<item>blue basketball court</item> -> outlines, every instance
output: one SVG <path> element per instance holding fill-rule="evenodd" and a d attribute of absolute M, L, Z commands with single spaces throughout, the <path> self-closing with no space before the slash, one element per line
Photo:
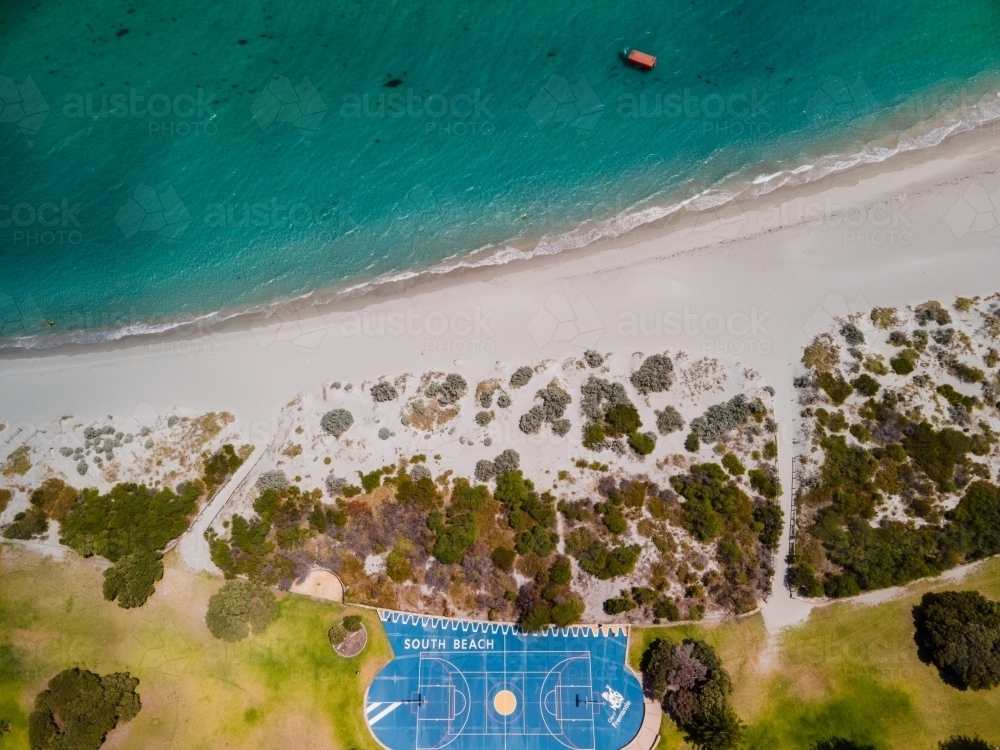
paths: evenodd
<path fill-rule="evenodd" d="M 626 668 L 627 630 L 619 627 L 575 627 L 528 635 L 515 626 L 453 620 L 381 611 L 380 616 L 396 657 L 377 674 L 367 693 L 365 704 L 366 720 L 375 738 L 388 750 L 435 750 L 448 746 L 456 750 L 619 750 L 630 742 L 641 726 L 644 709 L 640 681 Z"/>

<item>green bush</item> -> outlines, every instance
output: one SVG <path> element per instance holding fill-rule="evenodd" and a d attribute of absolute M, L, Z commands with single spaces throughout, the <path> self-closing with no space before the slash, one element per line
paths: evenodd
<path fill-rule="evenodd" d="M 995 750 L 995 746 L 977 735 L 970 737 L 966 735 L 954 735 L 938 743 L 938 750 Z"/>
<path fill-rule="evenodd" d="M 654 606 L 653 613 L 655 617 L 672 622 L 678 622 L 681 618 L 680 612 L 675 602 L 671 599 L 665 597 L 657 601 Z"/>
<path fill-rule="evenodd" d="M 833 404 L 838 406 L 844 403 L 854 390 L 851 386 L 841 375 L 834 376 L 831 372 L 823 371 L 817 377 L 817 384 L 827 395 Z"/>
<path fill-rule="evenodd" d="M 104 572 L 103 594 L 107 601 L 116 601 L 121 608 L 132 608 L 140 606 L 154 593 L 156 582 L 162 579 L 164 570 L 161 554 L 140 549 L 140 551 L 121 557 L 116 564 Z"/>
<path fill-rule="evenodd" d="M 683 507 L 683 527 L 701 541 L 709 541 L 716 538 L 722 534 L 724 528 L 723 519 L 714 509 L 710 500 L 702 497 L 697 497 L 686 500 Z"/>
<path fill-rule="evenodd" d="M 626 596 L 608 599 L 603 602 L 603 609 L 606 614 L 611 615 L 615 615 L 630 611 L 636 608 L 637 604 L 630 598 Z"/>
<path fill-rule="evenodd" d="M 215 493 L 240 467 L 245 462 L 236 452 L 233 445 L 227 444 L 213 454 L 204 455 L 203 481 L 207 496 L 212 497 Z"/>
<path fill-rule="evenodd" d="M 608 433 L 617 437 L 629 435 L 637 431 L 642 425 L 637 409 L 631 403 L 619 403 L 608 410 L 605 416 L 605 423 Z"/>
<path fill-rule="evenodd" d="M 775 499 L 781 495 L 781 486 L 780 481 L 776 475 L 772 475 L 761 469 L 753 469 L 748 472 L 751 486 L 764 497 L 770 499 Z"/>
<path fill-rule="evenodd" d="M 851 425 L 849 429 L 850 434 L 854 436 L 859 442 L 864 443 L 869 442 L 872 436 L 871 431 L 863 424 L 857 423 Z"/>
<path fill-rule="evenodd" d="M 976 398 L 971 396 L 967 396 L 957 391 L 949 384 L 945 384 L 937 388 L 937 392 L 944 397 L 951 406 L 962 406 L 970 412 L 974 409 L 978 402 Z"/>
<path fill-rule="evenodd" d="M 841 737 L 829 737 L 815 743 L 809 750 L 879 750 L 876 746 Z"/>
<path fill-rule="evenodd" d="M 381 483 L 382 474 L 382 470 L 376 470 L 361 476 L 361 485 L 365 493 L 370 493 L 375 489 L 379 487 Z"/>
<path fill-rule="evenodd" d="M 332 646 L 336 647 L 343 643 L 347 635 L 347 631 L 341 623 L 336 623 L 328 630 L 328 638 Z"/>
<path fill-rule="evenodd" d="M 902 444 L 908 456 L 943 490 L 954 489 L 953 480 L 955 464 L 962 460 L 972 447 L 972 439 L 960 431 L 948 428 L 936 432 L 928 422 L 924 421 L 917 425 L 910 436 L 904 437 Z"/>
<path fill-rule="evenodd" d="M 603 426 L 599 423 L 594 422 L 587 425 L 584 429 L 583 446 L 591 450 L 600 450 L 603 446 L 606 436 Z"/>
<path fill-rule="evenodd" d="M 854 596 L 861 593 L 861 589 L 855 577 L 849 573 L 831 576 L 826 578 L 822 585 L 824 594 L 829 597 L 838 598 Z"/>
<path fill-rule="evenodd" d="M 44 534 L 48 529 L 48 520 L 44 511 L 40 508 L 30 507 L 25 511 L 20 512 L 15 515 L 12 523 L 6 527 L 3 533 L 4 537 L 10 539 L 26 540 Z"/>
<path fill-rule="evenodd" d="M 612 505 L 603 516 L 602 520 L 607 529 L 614 534 L 621 534 L 628 530 L 628 524 L 620 508 Z"/>
<path fill-rule="evenodd" d="M 431 553 L 444 564 L 455 564 L 461 560 L 466 549 L 478 539 L 478 529 L 473 514 L 464 511 L 448 519 L 447 525 L 439 531 Z"/>
<path fill-rule="evenodd" d="M 914 636 L 921 660 L 936 666 L 943 681 L 962 690 L 969 689 L 978 690 L 987 689 L 1000 685 L 1000 603 L 991 601 L 974 591 L 948 591 L 939 593 L 927 593 L 913 611 L 916 632 Z"/>
<path fill-rule="evenodd" d="M 824 584 L 818 577 L 815 570 L 808 564 L 801 562 L 796 562 L 789 568 L 788 577 L 791 585 L 800 595 L 812 598 L 824 597 L 825 593 Z"/>
<path fill-rule="evenodd" d="M 651 696 L 659 703 L 663 702 L 670 684 L 669 674 L 675 669 L 676 663 L 673 657 L 674 644 L 671 640 L 655 639 L 650 644 L 641 657 L 640 668 Z"/>
<path fill-rule="evenodd" d="M 558 627 L 567 627 L 580 621 L 585 609 L 584 602 L 574 599 L 555 604 L 551 609 L 550 614 L 551 622 Z"/>
<path fill-rule="evenodd" d="M 899 355 L 890 359 L 890 365 L 894 373 L 901 375 L 907 375 L 913 372 L 915 368 L 913 361 L 909 358 L 903 355 Z"/>
<path fill-rule="evenodd" d="M 403 472 L 396 477 L 396 501 L 405 504 L 413 504 L 426 511 L 440 506 L 440 495 L 434 482 L 430 476 L 422 476 L 415 481 L 408 473 Z M 344 490 L 345 497 L 349 497 L 348 488 Z"/>
<path fill-rule="evenodd" d="M 758 530 L 758 538 L 764 547 L 773 551 L 777 551 L 783 526 L 783 512 L 781 506 L 775 503 L 767 503 L 755 507 L 753 513 L 754 520 Z"/>
<path fill-rule="evenodd" d="M 519 554 L 533 553 L 542 558 L 548 557 L 555 549 L 559 536 L 554 532 L 548 532 L 541 526 L 536 526 L 529 531 L 525 531 L 518 534 L 515 548 Z"/>
<path fill-rule="evenodd" d="M 393 550 L 387 557 L 386 562 L 386 571 L 389 578 L 395 582 L 400 583 L 407 581 L 412 577 L 412 571 L 409 562 L 404 555 L 397 550 Z"/>
<path fill-rule="evenodd" d="M 511 569 L 516 558 L 516 552 L 511 548 L 503 546 L 498 546 L 492 551 L 491 558 L 495 565 L 502 570 L 507 571 Z"/>
<path fill-rule="evenodd" d="M 71 508 L 62 526 L 62 541 L 83 556 L 97 554 L 113 562 L 125 555 L 138 551 L 159 551 L 186 530 L 197 501 L 204 489 L 198 481 L 186 484 L 180 497 L 167 487 L 155 491 L 137 484 L 118 484 L 104 496 L 94 489 L 84 489 L 81 494 L 81 501 Z"/>
<path fill-rule="evenodd" d="M 542 631 L 548 628 L 551 623 L 551 607 L 544 605 L 538 605 L 521 616 L 519 623 L 520 627 L 527 633 L 534 633 Z"/>
<path fill-rule="evenodd" d="M 628 443 L 638 454 L 643 456 L 651 454 L 655 448 L 656 440 L 652 433 L 633 433 L 628 436 Z"/>
<path fill-rule="evenodd" d="M 245 639 L 251 632 L 258 634 L 263 632 L 277 616 L 277 606 L 275 597 L 271 591 L 255 583 L 241 580 L 229 580 L 209 600 L 206 616 L 206 624 L 214 637 L 230 642 L 234 642 Z"/>
<path fill-rule="evenodd" d="M 876 395 L 880 388 L 880 384 L 877 380 L 866 373 L 865 372 L 850 382 L 854 389 L 864 396 L 869 397 Z"/>
<path fill-rule="evenodd" d="M 631 590 L 631 594 L 632 598 L 637 604 L 642 606 L 654 604 L 658 598 L 657 592 L 653 589 L 646 587 L 633 587 Z"/>
<path fill-rule="evenodd" d="M 722 466 L 733 476 L 739 476 L 745 473 L 745 468 L 734 453 L 727 453 L 722 457 L 721 462 Z"/>
<path fill-rule="evenodd" d="M 356 615 L 348 615 L 343 618 L 342 623 L 346 631 L 351 632 L 356 632 L 360 630 L 362 626 L 362 619 L 360 615 L 354 614 Z"/>
<path fill-rule="evenodd" d="M 954 373 L 957 378 L 963 382 L 968 383 L 978 383 L 984 380 L 985 374 L 981 369 L 970 366 L 963 363 L 959 363 L 954 366 Z"/>
<path fill-rule="evenodd" d="M 572 578 L 572 567 L 569 559 L 560 556 L 552 565 L 549 570 L 549 579 L 551 583 L 561 586 L 569 583 Z"/>
<path fill-rule="evenodd" d="M 581 569 L 601 580 L 606 580 L 630 574 L 635 568 L 641 549 L 639 545 L 624 546 L 609 548 L 602 542 L 594 537 L 585 527 L 572 531 L 567 541 L 567 550 L 576 558 Z"/>
<path fill-rule="evenodd" d="M 103 676 L 77 667 L 60 672 L 48 682 L 47 688 L 36 696 L 33 709 L 29 717 L 28 739 L 31 750 L 96 750 L 103 744 L 108 733 L 117 726 L 131 721 L 141 710 L 141 701 L 136 689 L 140 681 L 124 671 Z"/>
<path fill-rule="evenodd" d="M 698 435 L 694 433 L 690 433 L 686 438 L 684 443 L 684 447 L 688 452 L 695 453 L 700 449 L 700 441 Z"/>

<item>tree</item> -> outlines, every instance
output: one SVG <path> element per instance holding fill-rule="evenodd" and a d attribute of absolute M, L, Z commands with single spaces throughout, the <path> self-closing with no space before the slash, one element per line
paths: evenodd
<path fill-rule="evenodd" d="M 729 702 L 732 686 L 730 678 L 713 649 L 703 641 L 687 639 L 680 645 L 659 639 L 652 642 L 640 662 L 646 691 L 653 697 L 664 703 L 672 719 L 685 734 L 687 740 L 702 750 L 731 750 L 743 744 L 744 728 Z"/>
<path fill-rule="evenodd" d="M 659 702 L 663 702 L 669 683 L 668 675 L 676 666 L 673 656 L 674 645 L 670 640 L 656 639 L 647 648 L 641 660 L 640 667 L 644 680 L 644 687 L 650 696 Z"/>
<path fill-rule="evenodd" d="M 269 590 L 257 584 L 241 580 L 232 580 L 227 582 L 210 598 L 206 618 L 206 623 L 213 636 L 229 642 L 234 642 L 244 639 L 252 632 L 256 634 L 262 633 L 277 616 L 277 606 L 275 597 Z"/>
<path fill-rule="evenodd" d="M 108 601 L 116 601 L 121 608 L 132 608 L 141 606 L 155 592 L 154 584 L 163 577 L 164 568 L 161 554 L 142 550 L 123 557 L 112 567 L 104 572 L 103 594 Z"/>
<path fill-rule="evenodd" d="M 977 735 L 972 737 L 964 735 L 955 735 L 945 740 L 938 743 L 938 750 L 994 750 L 994 746 Z"/>
<path fill-rule="evenodd" d="M 542 604 L 540 604 L 529 611 L 524 613 L 519 623 L 520 627 L 527 633 L 532 633 L 539 632 L 548 628 L 551 622 L 551 608 Z"/>
<path fill-rule="evenodd" d="M 342 623 L 336 623 L 328 630 L 328 637 L 331 644 L 336 647 L 343 643 L 347 636 L 347 632 Z"/>
<path fill-rule="evenodd" d="M 830 737 L 817 742 L 812 746 L 812 750 L 877 750 L 875 746 L 841 737 Z"/>
<path fill-rule="evenodd" d="M 349 615 L 344 617 L 342 623 L 346 631 L 351 632 L 356 632 L 361 629 L 362 625 L 361 615 Z"/>
<path fill-rule="evenodd" d="M 578 622 L 582 616 L 585 609 L 585 604 L 580 598 L 570 598 L 565 601 L 555 604 L 551 609 L 550 614 L 551 622 L 559 627 L 567 627 Z"/>
<path fill-rule="evenodd" d="M 921 660 L 936 666 L 943 681 L 960 689 L 988 689 L 1000 684 L 1000 603 L 991 601 L 974 591 L 947 591 L 939 593 L 927 593 L 913 610 L 913 615 L 916 631 L 914 636 Z"/>
<path fill-rule="evenodd" d="M 61 672 L 49 681 L 48 688 L 36 696 L 33 710 L 29 717 L 29 744 L 32 750 L 97 750 L 103 743 L 107 734 L 120 723 L 128 722 L 138 714 L 141 708 L 140 698 L 135 689 L 140 681 L 126 673 L 114 673 L 103 677 L 90 671 L 73 668 Z"/>

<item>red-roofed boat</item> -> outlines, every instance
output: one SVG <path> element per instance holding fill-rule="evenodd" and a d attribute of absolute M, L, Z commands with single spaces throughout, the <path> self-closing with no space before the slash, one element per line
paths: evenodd
<path fill-rule="evenodd" d="M 657 61 L 656 57 L 634 49 L 627 49 L 622 52 L 622 59 L 627 63 L 644 70 L 652 70 L 655 66 Z"/>

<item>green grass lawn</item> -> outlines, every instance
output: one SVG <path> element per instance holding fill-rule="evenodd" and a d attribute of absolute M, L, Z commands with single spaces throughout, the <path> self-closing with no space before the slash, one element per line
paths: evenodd
<path fill-rule="evenodd" d="M 219 588 L 221 580 L 182 572 L 172 565 L 146 606 L 125 611 L 101 598 L 102 576 L 95 566 L 70 552 L 64 562 L 56 562 L 5 544 L 0 547 L 0 719 L 11 721 L 12 733 L 0 740 L 0 748 L 27 747 L 27 718 L 35 696 L 57 672 L 75 665 L 101 673 L 126 670 L 138 677 L 142 708 L 136 719 L 111 733 L 105 746 L 128 748 L 353 748 L 378 750 L 363 720 L 363 689 L 392 654 L 375 613 L 360 610 L 369 633 L 369 643 L 360 656 L 346 660 L 333 653 L 325 633 L 349 608 L 288 593 L 279 598 L 279 617 L 264 634 L 230 645 L 212 638 L 203 621 L 209 596 Z"/>
<path fill-rule="evenodd" d="M 733 704 L 748 727 L 748 747 L 754 750 L 804 750 L 820 739 L 836 735 L 868 743 L 885 750 L 934 750 L 938 742 L 955 733 L 977 734 L 1000 744 L 1000 690 L 961 692 L 942 683 L 935 669 L 919 662 L 913 640 L 912 609 L 925 591 L 975 589 L 992 599 L 1000 600 L 1000 560 L 991 560 L 960 583 L 933 582 L 917 584 L 901 599 L 868 608 L 846 603 L 815 609 L 807 623 L 781 633 L 772 653 L 765 655 L 767 636 L 760 616 L 718 626 L 633 629 L 629 661 L 636 667 L 644 649 L 657 636 L 678 640 L 690 636 L 702 638 L 715 647 L 734 680 Z M 664 717 L 659 750 L 674 750 L 684 744 L 669 718 Z"/>
<path fill-rule="evenodd" d="M 9 545 L 0 545 L 0 719 L 10 720 L 13 732 L 0 740 L 0 748 L 26 748 L 27 716 L 34 698 L 52 676 L 67 667 L 79 666 L 103 673 L 128 669 L 138 679 L 143 708 L 137 718 L 109 735 L 107 748 L 351 748 L 378 750 L 363 720 L 363 692 L 377 671 L 392 655 L 374 612 L 361 611 L 371 637 L 363 654 L 348 661 L 334 654 L 326 639 L 326 630 L 349 609 L 291 594 L 280 597 L 278 619 L 265 634 L 231 645 L 211 638 L 203 620 L 208 598 L 219 588 L 220 580 L 182 572 L 168 559 L 167 574 L 150 600 L 138 610 L 123 610 L 101 598 L 101 575 L 95 564 L 71 553 L 60 563 Z M 927 589 L 973 589 L 1000 600 L 1000 560 L 992 560 L 959 584 L 919 583 L 901 600 L 870 607 L 843 603 L 815 610 L 807 623 L 783 632 L 771 646 L 760 616 L 715 626 L 633 628 L 629 658 L 633 668 L 653 638 L 702 637 L 714 646 L 734 679 L 733 704 L 747 725 L 750 750 L 806 750 L 815 741 L 835 734 L 875 744 L 880 750 L 934 750 L 938 741 L 956 732 L 975 733 L 1000 743 L 1000 689 L 965 693 L 944 685 L 934 669 L 918 661 L 912 638 L 911 608 Z M 684 739 L 665 717 L 658 750 L 681 750 Z"/>

